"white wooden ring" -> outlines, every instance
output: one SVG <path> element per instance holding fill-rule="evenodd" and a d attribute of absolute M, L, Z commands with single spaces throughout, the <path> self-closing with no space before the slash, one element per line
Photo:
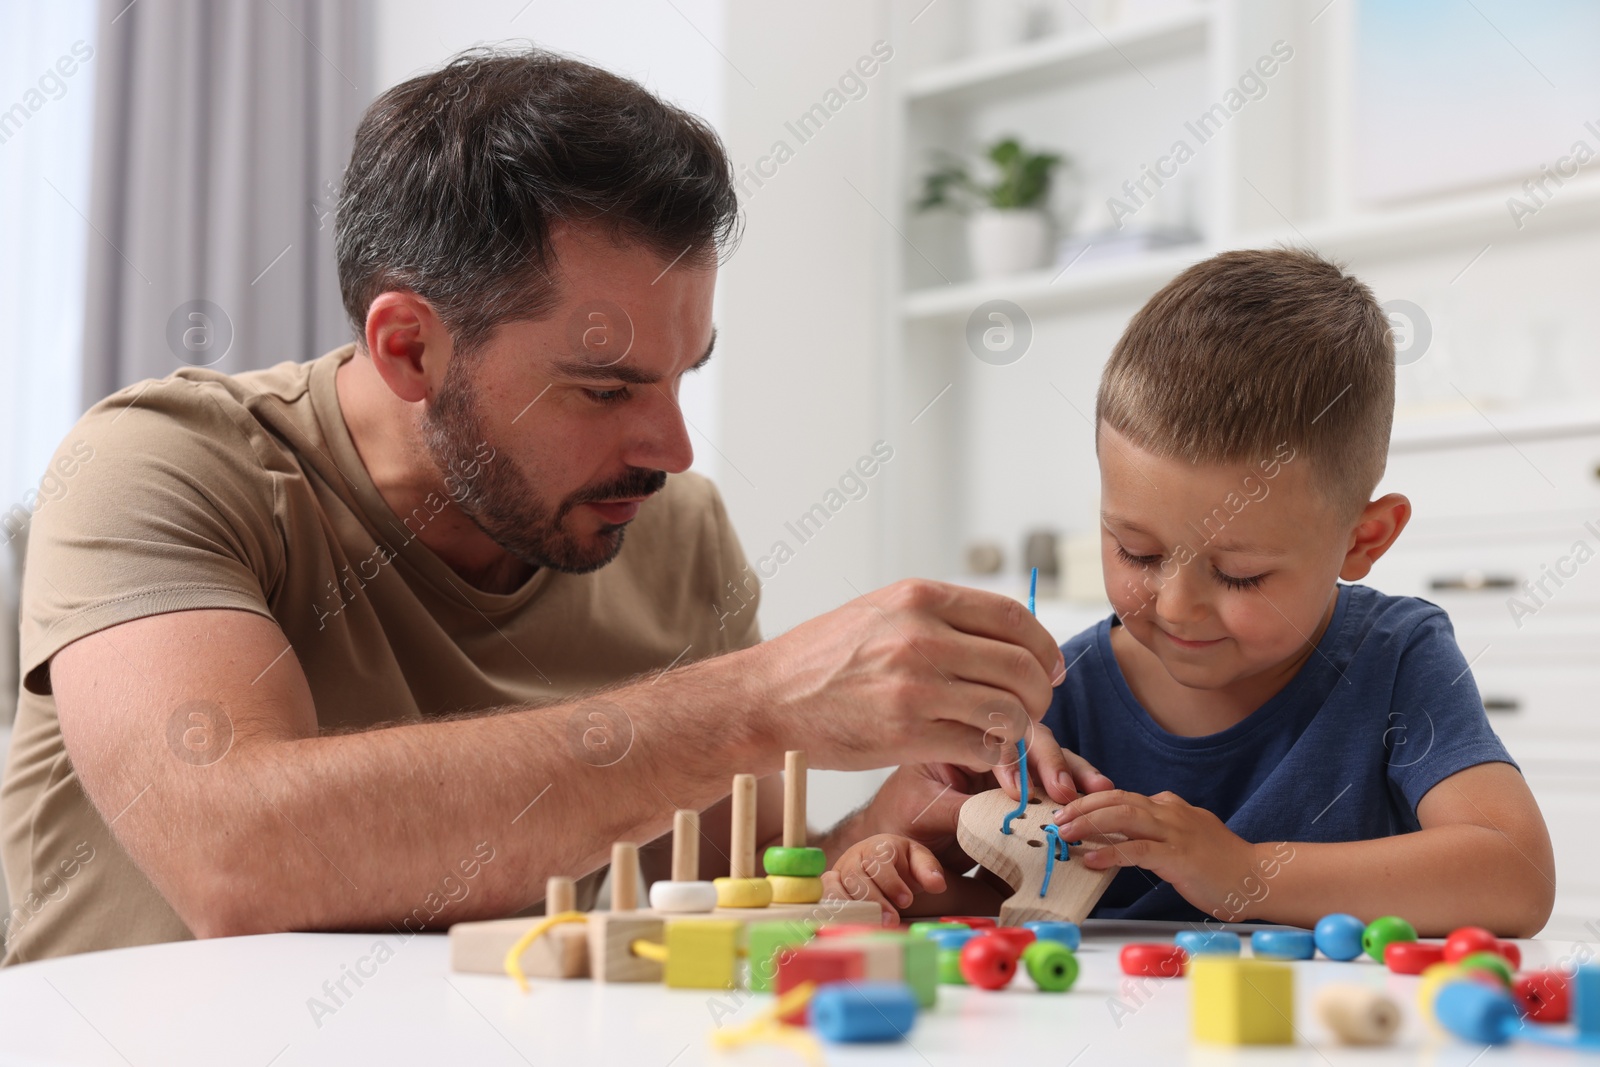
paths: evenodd
<path fill-rule="evenodd" d="M 717 906 L 718 898 L 716 887 L 709 881 L 675 881 L 666 880 L 656 882 L 650 887 L 649 900 L 653 910 L 669 913 L 709 913 Z"/>

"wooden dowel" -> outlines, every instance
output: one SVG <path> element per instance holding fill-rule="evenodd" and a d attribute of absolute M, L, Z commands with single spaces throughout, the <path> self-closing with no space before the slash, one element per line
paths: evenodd
<path fill-rule="evenodd" d="M 576 910 L 575 884 L 572 878 L 561 876 L 548 877 L 545 904 L 545 914 L 551 916 L 564 912 Z"/>
<path fill-rule="evenodd" d="M 613 843 L 610 867 L 612 911 L 632 911 L 637 909 L 640 871 L 637 845 L 629 842 Z"/>
<path fill-rule="evenodd" d="M 676 882 L 699 881 L 699 813 L 692 809 L 681 809 L 675 812 L 672 848 L 671 879 Z"/>
<path fill-rule="evenodd" d="M 784 784 L 783 845 L 789 848 L 803 848 L 809 845 L 806 811 L 807 766 L 805 752 L 798 750 L 786 751 L 785 761 Z"/>
<path fill-rule="evenodd" d="M 756 812 L 757 780 L 753 774 L 738 774 L 733 779 L 732 802 L 730 863 L 730 877 L 736 879 L 750 879 L 756 877 L 755 853 L 756 847 Z"/>

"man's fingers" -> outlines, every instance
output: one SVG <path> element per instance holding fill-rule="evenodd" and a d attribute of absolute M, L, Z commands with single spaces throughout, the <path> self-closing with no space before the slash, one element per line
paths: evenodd
<path fill-rule="evenodd" d="M 928 586 L 945 595 L 932 612 L 957 631 L 965 634 L 1020 646 L 1030 653 L 1047 683 L 1060 676 L 1064 663 L 1059 647 L 1047 630 L 1016 600 L 996 593 L 940 583 L 924 583 L 924 594 Z"/>
<path fill-rule="evenodd" d="M 1040 665 L 1029 651 L 1013 643 L 957 632 L 940 641 L 934 658 L 943 674 L 994 690 L 997 700 L 1016 705 L 1016 711 L 1035 721 L 1042 717 L 1049 705 L 1053 694 L 1050 670 Z M 1014 728 L 1009 738 L 1013 741 L 1020 731 Z"/>
<path fill-rule="evenodd" d="M 1030 768 L 1045 794 L 1058 803 L 1066 803 L 1075 799 L 1077 795 L 1067 755 L 1048 730 L 1041 728 L 1033 730 L 1028 746 Z"/>

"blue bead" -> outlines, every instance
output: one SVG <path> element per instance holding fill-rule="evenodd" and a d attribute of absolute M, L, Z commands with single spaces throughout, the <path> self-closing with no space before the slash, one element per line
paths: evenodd
<path fill-rule="evenodd" d="M 1465 1040 L 1488 1045 L 1504 1044 L 1522 1024 L 1511 996 L 1507 991 L 1469 980 L 1449 982 L 1439 989 L 1434 1000 L 1434 1013 L 1439 1024 L 1453 1034 Z"/>
<path fill-rule="evenodd" d="M 1308 960 L 1313 958 L 1315 950 L 1315 939 L 1312 931 L 1298 930 L 1261 930 L 1251 933 L 1251 944 L 1253 955 L 1264 958 L 1295 960 Z"/>
<path fill-rule="evenodd" d="M 1315 945 L 1327 958 L 1344 961 L 1353 960 L 1363 952 L 1362 939 L 1367 925 L 1351 914 L 1335 913 L 1323 917 L 1316 925 L 1314 935 Z"/>
<path fill-rule="evenodd" d="M 905 984 L 881 982 L 831 983 L 817 990 L 809 1002 L 809 1018 L 812 1028 L 826 1040 L 839 1043 L 902 1041 L 913 1024 L 917 1013 L 917 1003 L 912 989 Z"/>
<path fill-rule="evenodd" d="M 1192 957 L 1202 955 L 1239 955 L 1241 951 L 1241 939 L 1238 934 L 1229 931 L 1207 930 L 1191 930 L 1177 932 L 1174 938 L 1175 943 Z"/>
<path fill-rule="evenodd" d="M 1590 1039 L 1600 1036 L 1600 966 L 1589 965 L 1578 968 L 1572 980 L 1571 991 L 1571 1017 L 1580 1035 Z"/>
<path fill-rule="evenodd" d="M 1033 931 L 1037 940 L 1050 940 L 1059 942 L 1076 952 L 1081 946 L 1081 930 L 1078 924 L 1070 922 L 1035 920 L 1022 923 L 1023 927 Z"/>
<path fill-rule="evenodd" d="M 971 929 L 961 930 L 939 930 L 931 931 L 925 935 L 930 940 L 934 941 L 941 950 L 949 949 L 959 951 L 966 942 L 979 935 L 979 931 Z"/>

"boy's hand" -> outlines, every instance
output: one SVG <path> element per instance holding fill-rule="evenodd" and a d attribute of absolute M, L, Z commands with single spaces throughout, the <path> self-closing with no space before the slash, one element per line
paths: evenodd
<path fill-rule="evenodd" d="M 1073 841 L 1123 834 L 1128 840 L 1108 843 L 1083 854 L 1083 861 L 1090 869 L 1103 870 L 1118 867 L 1141 867 L 1169 882 L 1193 906 L 1224 921 L 1240 921 L 1250 899 L 1261 899 L 1252 887 L 1259 885 L 1257 847 L 1236 835 L 1212 812 L 1189 804 L 1170 791 L 1148 796 L 1121 790 L 1110 790 L 1090 794 L 1064 806 L 1056 820 L 1063 838 Z"/>
<path fill-rule="evenodd" d="M 917 892 L 942 893 L 947 885 L 944 870 L 936 856 L 925 846 L 901 835 L 879 834 L 860 841 L 846 850 L 832 869 L 823 875 L 825 897 L 845 897 L 855 900 L 871 900 L 881 905 L 885 925 L 897 924 L 900 910 L 910 906 Z"/>
<path fill-rule="evenodd" d="M 876 835 L 895 835 L 909 838 L 933 852 L 952 867 L 970 867 L 972 863 L 956 846 L 956 827 L 960 808 L 971 795 L 992 788 L 989 775 L 975 773 L 950 764 L 910 764 L 899 767 L 888 777 L 867 805 L 841 822 L 818 842 L 834 863 L 842 860 L 847 847 Z"/>

